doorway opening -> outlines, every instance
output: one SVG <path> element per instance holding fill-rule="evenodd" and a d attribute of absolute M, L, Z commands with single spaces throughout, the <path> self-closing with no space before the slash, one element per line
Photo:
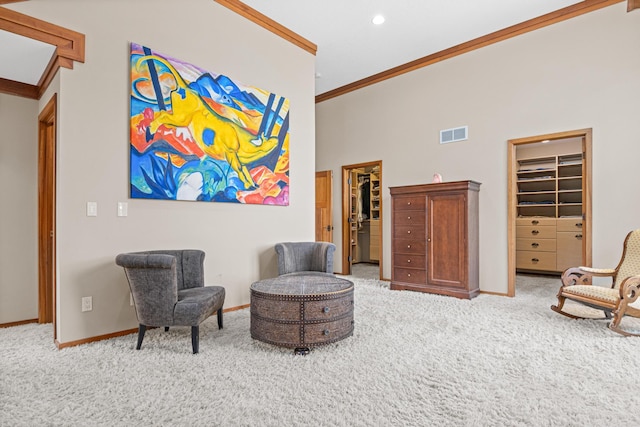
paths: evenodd
<path fill-rule="evenodd" d="M 56 175 L 55 155 L 56 151 L 56 126 L 57 96 L 53 95 L 38 117 L 38 323 L 53 323 L 54 340 L 56 340 L 56 312 L 55 257 L 55 247 Z"/>
<path fill-rule="evenodd" d="M 382 220 L 383 216 L 382 205 L 382 160 L 342 166 L 342 274 L 347 275 L 353 274 L 353 266 L 359 264 L 366 266 L 377 266 L 377 277 L 369 277 L 379 279 L 382 275 Z"/>
<path fill-rule="evenodd" d="M 590 266 L 592 261 L 591 220 L 592 129 L 577 130 L 510 140 L 508 146 L 508 296 L 515 296 L 516 272 L 559 275 L 568 267 L 581 265 Z"/>

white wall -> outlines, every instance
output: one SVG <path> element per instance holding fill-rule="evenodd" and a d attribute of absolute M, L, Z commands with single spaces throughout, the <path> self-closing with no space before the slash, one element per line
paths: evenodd
<path fill-rule="evenodd" d="M 210 0 L 183 0 L 178 7 L 174 0 L 88 2 L 82 7 L 74 0 L 34 0 L 10 5 L 13 10 L 86 34 L 86 62 L 60 71 L 57 196 L 58 340 L 63 343 L 137 327 L 124 272 L 113 262 L 117 253 L 130 251 L 167 248 L 200 248 L 206 252 L 205 277 L 207 283 L 223 285 L 227 292 L 225 308 L 249 304 L 249 287 L 253 281 L 278 274 L 273 244 L 285 240 L 314 240 L 314 201 L 313 192 L 315 163 L 314 56 Z M 290 205 L 286 207 L 129 199 L 129 42 L 134 42 L 288 98 L 291 112 Z M 129 202 L 129 216 L 117 218 L 116 209 L 118 201 Z M 98 202 L 98 217 L 86 217 L 86 201 Z M 82 296 L 93 296 L 93 311 L 81 313 Z"/>
<path fill-rule="evenodd" d="M 473 179 L 481 182 L 480 198 L 480 290 L 507 293 L 507 140 L 511 139 L 586 128 L 593 128 L 593 261 L 595 266 L 614 267 L 619 258 L 624 237 L 629 230 L 640 227 L 637 169 L 640 147 L 638 112 L 640 108 L 640 59 L 637 42 L 640 38 L 640 12 L 627 13 L 624 2 L 462 55 L 318 104 L 316 108 L 317 170 L 331 169 L 339 177 L 341 165 L 383 159 L 383 268 L 385 277 L 390 278 L 390 199 L 387 187 L 430 182 L 434 172 L 441 173 L 445 181 Z M 438 145 L 439 130 L 469 125 L 469 141 Z M 336 242 L 342 234 L 340 215 L 341 197 L 340 182 L 336 179 L 334 190 L 334 218 Z M 336 254 L 336 269 L 341 270 L 341 251 Z"/>
<path fill-rule="evenodd" d="M 0 184 L 0 324 L 38 318 L 37 249 L 37 204 L 38 178 L 37 162 L 38 150 L 37 137 L 38 101 L 0 94 Z"/>

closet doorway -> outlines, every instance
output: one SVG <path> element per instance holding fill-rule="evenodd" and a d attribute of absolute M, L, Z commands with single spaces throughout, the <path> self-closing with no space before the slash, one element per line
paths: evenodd
<path fill-rule="evenodd" d="M 342 274 L 348 275 L 352 273 L 352 266 L 359 263 L 378 264 L 378 278 L 382 273 L 382 236 L 381 232 L 382 224 L 382 160 L 342 166 Z"/>
<path fill-rule="evenodd" d="M 581 265 L 590 266 L 592 261 L 591 222 L 592 129 L 579 130 L 508 140 L 508 296 L 515 296 L 516 272 L 549 275 L 560 275 L 566 268 Z"/>

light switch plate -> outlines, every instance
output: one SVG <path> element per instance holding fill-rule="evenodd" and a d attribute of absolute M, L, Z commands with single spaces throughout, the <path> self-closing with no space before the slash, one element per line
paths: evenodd
<path fill-rule="evenodd" d="M 126 217 L 128 214 L 128 203 L 124 202 L 118 202 L 117 209 L 117 216 L 122 217 Z"/>
<path fill-rule="evenodd" d="M 86 209 L 86 215 L 90 217 L 95 217 L 98 215 L 97 210 L 97 202 L 87 202 Z"/>

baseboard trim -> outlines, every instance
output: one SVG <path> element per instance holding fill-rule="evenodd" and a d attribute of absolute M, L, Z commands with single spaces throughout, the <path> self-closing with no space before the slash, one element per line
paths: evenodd
<path fill-rule="evenodd" d="M 29 319 L 15 322 L 11 322 L 2 324 L 0 324 L 0 328 L 4 328 L 16 326 L 33 323 L 38 323 L 38 319 L 34 319 Z"/>
<path fill-rule="evenodd" d="M 108 334 L 91 337 L 79 340 L 71 341 L 62 343 L 57 340 L 58 339 L 54 340 L 55 346 L 59 349 L 95 342 L 113 338 L 127 335 L 138 332 L 138 328 L 131 329 Z"/>
<path fill-rule="evenodd" d="M 480 290 L 480 293 L 483 294 L 499 296 L 510 296 L 506 293 L 498 292 L 486 291 Z"/>
<path fill-rule="evenodd" d="M 225 309 L 223 309 L 223 313 L 230 312 L 245 309 L 250 307 L 250 304 L 244 304 L 246 305 L 242 305 Z"/>
<path fill-rule="evenodd" d="M 55 346 L 59 349 L 100 341 L 114 338 L 131 334 L 139 332 L 137 327 L 132 329 L 126 330 L 103 335 L 96 336 L 73 341 L 66 342 L 62 343 L 57 340 L 54 340 Z M 231 307 L 223 310 L 224 313 L 234 311 L 241 310 L 249 307 L 251 304 L 240 305 L 242 306 Z"/>

